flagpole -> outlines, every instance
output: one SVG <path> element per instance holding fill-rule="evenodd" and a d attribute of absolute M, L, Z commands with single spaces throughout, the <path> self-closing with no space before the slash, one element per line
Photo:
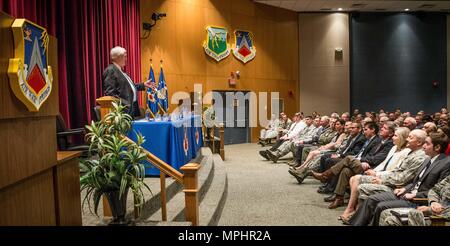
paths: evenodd
<path fill-rule="evenodd" d="M 158 101 L 158 106 L 162 113 L 165 114 L 167 113 L 163 108 L 159 102 Z M 160 67 L 162 70 L 163 66 L 163 59 L 161 59 L 160 62 Z M 166 100 L 168 100 L 167 97 Z"/>

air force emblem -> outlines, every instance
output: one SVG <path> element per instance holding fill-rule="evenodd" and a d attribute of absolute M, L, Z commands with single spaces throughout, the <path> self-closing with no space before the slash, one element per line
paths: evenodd
<path fill-rule="evenodd" d="M 210 56 L 218 62 L 219 61 L 227 57 L 230 53 L 230 46 L 227 41 L 228 39 L 228 33 L 226 28 L 210 26 L 206 27 L 207 35 L 206 39 L 203 45 L 206 54 Z"/>
<path fill-rule="evenodd" d="M 233 54 L 236 58 L 244 63 L 244 64 L 250 61 L 255 57 L 256 53 L 256 49 L 254 45 L 253 44 L 252 33 L 247 31 L 237 30 L 233 33 L 235 34 L 235 43 L 233 47 Z"/>
<path fill-rule="evenodd" d="M 14 53 L 14 58 L 9 60 L 8 74 L 11 88 L 18 99 L 22 101 L 30 111 L 37 112 L 50 95 L 52 90 L 52 70 L 48 63 L 48 49 L 49 37 L 45 28 L 39 26 L 25 19 L 16 19 L 13 23 L 12 28 L 15 46 Z"/>

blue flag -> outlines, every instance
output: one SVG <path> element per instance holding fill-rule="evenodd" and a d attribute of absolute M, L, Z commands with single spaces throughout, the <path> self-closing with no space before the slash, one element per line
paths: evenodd
<path fill-rule="evenodd" d="M 158 112 L 158 108 L 157 89 L 156 82 L 152 65 L 151 65 L 148 79 L 150 80 L 150 86 L 151 87 L 147 88 L 147 105 L 150 110 L 153 114 L 156 114 Z"/>
<path fill-rule="evenodd" d="M 165 112 L 168 112 L 168 92 L 162 66 L 161 67 L 161 68 L 158 85 L 158 102 L 162 108 Z"/>

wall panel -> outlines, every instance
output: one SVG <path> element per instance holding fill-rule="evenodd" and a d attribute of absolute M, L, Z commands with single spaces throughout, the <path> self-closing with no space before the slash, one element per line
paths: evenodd
<path fill-rule="evenodd" d="M 169 98 L 178 90 L 189 92 L 193 89 L 194 83 L 202 83 L 204 93 L 211 90 L 249 90 L 257 92 L 264 91 L 280 91 L 280 95 L 288 97 L 289 91 L 293 91 L 293 96 L 284 100 L 293 102 L 286 105 L 286 110 L 291 114 L 298 110 L 298 47 L 298 26 L 297 13 L 290 11 L 255 3 L 250 0 L 234 0 L 230 1 L 216 0 L 208 0 L 194 1 L 190 0 L 150 1 L 141 0 L 141 20 L 149 23 L 151 12 L 165 12 L 168 16 L 158 22 L 151 33 L 149 38 L 142 40 L 142 77 L 147 77 L 149 70 L 149 58 L 153 57 L 153 63 L 156 68 L 160 59 L 164 59 L 164 70 L 169 90 Z M 250 31 L 254 34 L 254 41 L 257 51 L 256 59 L 244 65 L 231 55 L 218 63 L 205 54 L 202 45 L 206 37 L 205 27 L 209 25 L 222 26 L 228 29 L 230 35 L 229 44 L 234 44 L 234 37 L 233 33 L 235 29 L 242 29 Z M 241 77 L 236 86 L 231 88 L 228 84 L 230 71 L 241 71 Z M 259 128 L 254 128 L 252 132 L 252 140 L 257 141 Z M 155 76 L 159 77 L 159 67 L 155 71 Z M 174 109 L 176 105 L 171 105 L 170 111 Z"/>
<path fill-rule="evenodd" d="M 350 110 L 349 79 L 349 20 L 347 14 L 339 13 L 331 14 L 301 13 L 299 16 L 299 53 L 300 81 L 299 86 L 300 106 L 300 110 L 307 114 L 317 111 L 321 114 L 329 114 L 334 111 L 341 112 Z M 335 51 L 338 47 L 343 48 L 342 56 L 337 55 Z"/>

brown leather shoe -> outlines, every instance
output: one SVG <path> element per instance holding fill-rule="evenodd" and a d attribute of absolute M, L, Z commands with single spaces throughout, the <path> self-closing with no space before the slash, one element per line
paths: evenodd
<path fill-rule="evenodd" d="M 336 197 L 334 201 L 327 207 L 330 209 L 334 209 L 340 207 L 344 205 L 344 201 L 343 196 L 339 195 L 336 195 Z"/>
<path fill-rule="evenodd" d="M 328 170 L 322 173 L 317 173 L 313 171 L 311 173 L 312 176 L 316 179 L 322 182 L 323 183 L 325 183 L 335 175 L 331 172 L 331 169 L 328 169 Z"/>

